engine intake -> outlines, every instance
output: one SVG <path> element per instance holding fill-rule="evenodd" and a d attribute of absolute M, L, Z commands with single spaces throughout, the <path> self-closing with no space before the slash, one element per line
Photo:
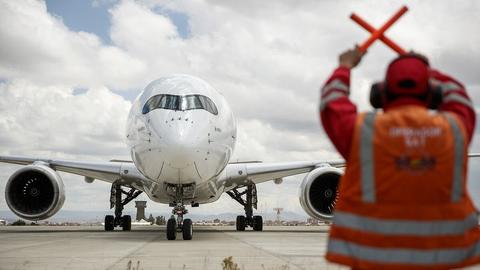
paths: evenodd
<path fill-rule="evenodd" d="M 331 167 L 321 167 L 310 172 L 304 179 L 300 188 L 300 204 L 307 214 L 314 218 L 325 220 L 329 220 L 333 218 L 333 213 L 338 195 L 338 186 L 340 179 L 343 174 L 343 171 L 337 168 Z"/>
<path fill-rule="evenodd" d="M 57 172 L 43 164 L 34 164 L 22 168 L 14 173 L 7 182 L 5 192 L 6 203 L 13 212 L 20 217 L 29 220 L 41 220 L 51 217 L 59 211 L 63 205 L 65 199 L 63 182 Z"/>

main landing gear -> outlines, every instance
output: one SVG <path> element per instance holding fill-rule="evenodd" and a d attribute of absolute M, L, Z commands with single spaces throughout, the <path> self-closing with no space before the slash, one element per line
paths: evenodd
<path fill-rule="evenodd" d="M 257 215 L 253 216 L 253 208 L 257 209 L 257 192 L 255 184 L 251 184 L 241 188 L 237 188 L 227 192 L 228 195 L 238 202 L 243 206 L 245 210 L 245 216 L 237 216 L 236 221 L 236 231 L 244 231 L 247 226 L 252 227 L 254 231 L 263 231 L 263 220 L 262 216 Z M 245 198 L 242 197 L 245 195 Z"/>
<path fill-rule="evenodd" d="M 106 215 L 104 225 L 105 231 L 113 231 L 115 227 L 120 226 L 125 231 L 131 231 L 131 215 L 126 215 L 122 216 L 122 212 L 124 208 L 123 207 L 143 192 L 131 187 L 127 187 L 128 191 L 123 190 L 121 184 L 113 183 L 111 188 L 110 205 L 111 203 L 110 209 L 115 208 L 115 216 L 111 215 Z M 127 196 L 122 200 L 122 194 Z"/>
<path fill-rule="evenodd" d="M 179 203 L 174 206 L 172 211 L 172 215 L 167 222 L 167 232 L 166 232 L 168 240 L 175 240 L 178 232 L 182 232 L 183 240 L 191 240 L 193 236 L 193 225 L 191 219 L 183 219 L 183 216 L 189 212 L 184 205 Z M 174 218 L 176 214 L 177 218 Z"/>

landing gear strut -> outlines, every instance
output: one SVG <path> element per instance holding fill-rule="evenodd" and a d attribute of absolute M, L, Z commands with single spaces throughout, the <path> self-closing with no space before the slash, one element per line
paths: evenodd
<path fill-rule="evenodd" d="M 258 215 L 254 216 L 253 213 L 253 208 L 257 209 L 257 192 L 255 184 L 251 184 L 244 187 L 238 188 L 232 190 L 227 192 L 228 195 L 238 202 L 243 206 L 245 211 L 245 216 L 237 216 L 236 221 L 236 231 L 244 231 L 247 226 L 252 227 L 254 231 L 263 231 L 263 217 Z M 245 198 L 242 197 L 245 195 Z"/>
<path fill-rule="evenodd" d="M 131 231 L 131 216 L 127 215 L 121 216 L 125 205 L 140 195 L 143 192 L 131 187 L 125 187 L 129 190 L 125 191 L 120 184 L 113 183 L 111 188 L 110 203 L 111 204 L 110 209 L 115 208 L 115 216 L 111 215 L 105 216 L 105 221 L 104 225 L 105 231 L 113 231 L 115 227 L 120 226 L 125 231 Z M 126 196 L 122 201 L 122 195 L 126 195 Z"/>
<path fill-rule="evenodd" d="M 182 203 L 177 203 L 174 207 L 172 211 L 172 215 L 167 223 L 167 240 L 175 240 L 176 238 L 177 231 L 182 232 L 183 240 L 191 240 L 193 236 L 193 227 L 191 219 L 183 219 L 183 216 L 189 212 Z M 175 215 L 177 216 L 175 219 Z"/>
<path fill-rule="evenodd" d="M 183 216 L 188 213 L 188 211 L 185 206 L 185 202 L 191 202 L 192 207 L 198 207 L 198 203 L 194 202 L 195 187 L 195 183 L 191 183 L 189 184 L 184 184 L 180 185 L 168 184 L 165 186 L 167 194 L 171 196 L 173 202 L 169 204 L 173 208 L 171 217 L 167 222 L 167 230 L 166 234 L 168 240 L 175 240 L 177 232 L 182 232 L 183 238 L 185 240 L 191 240 L 193 235 L 193 228 L 191 219 L 184 219 Z"/>

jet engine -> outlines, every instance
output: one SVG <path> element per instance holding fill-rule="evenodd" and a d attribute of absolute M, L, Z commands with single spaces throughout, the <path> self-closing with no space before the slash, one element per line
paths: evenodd
<path fill-rule="evenodd" d="M 314 170 L 307 174 L 300 187 L 300 195 L 299 197 L 301 205 L 308 215 L 314 218 L 325 220 L 330 220 L 333 216 L 333 212 L 338 194 L 338 186 L 340 178 L 343 174 L 343 171 L 337 168 L 327 166 L 329 167 L 321 167 Z"/>
<path fill-rule="evenodd" d="M 20 217 L 29 220 L 40 220 L 49 218 L 58 212 L 63 205 L 65 198 L 64 185 L 60 177 L 57 172 L 45 164 L 34 164 L 22 168 L 14 173 L 8 180 L 6 185 L 5 192 L 6 203 L 13 212 Z"/>

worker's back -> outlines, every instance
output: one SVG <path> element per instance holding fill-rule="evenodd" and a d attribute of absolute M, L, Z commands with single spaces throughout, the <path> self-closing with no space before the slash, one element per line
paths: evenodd
<path fill-rule="evenodd" d="M 480 247 L 477 243 L 480 235 L 477 214 L 465 188 L 466 150 L 466 136 L 461 124 L 453 114 L 429 112 L 425 107 L 414 106 L 400 106 L 385 113 L 368 113 L 359 115 L 354 134 L 348 165 L 340 183 L 340 198 L 335 211 L 334 224 L 331 229 L 327 258 L 332 261 L 346 263 L 355 259 L 355 267 L 370 269 L 395 269 L 407 265 L 409 269 L 421 269 L 428 266 L 437 269 L 463 266 L 469 259 L 480 260 Z"/>
<path fill-rule="evenodd" d="M 465 133 L 462 126 L 453 114 L 445 113 L 430 112 L 421 106 L 410 105 L 395 108 L 384 113 L 368 113 L 359 115 L 354 133 L 348 166 L 345 175 L 345 180 L 361 177 L 362 181 L 357 181 L 350 183 L 341 180 L 342 185 L 349 185 L 348 189 L 341 193 L 345 200 L 372 201 L 384 204 L 393 203 L 409 204 L 448 203 L 453 200 L 457 201 L 461 194 L 452 194 L 452 188 L 455 187 L 455 192 L 463 191 L 464 178 L 466 145 Z M 371 182 L 375 190 L 362 190 L 362 182 L 364 188 L 368 188 L 368 182 L 363 184 L 363 180 Z"/>

